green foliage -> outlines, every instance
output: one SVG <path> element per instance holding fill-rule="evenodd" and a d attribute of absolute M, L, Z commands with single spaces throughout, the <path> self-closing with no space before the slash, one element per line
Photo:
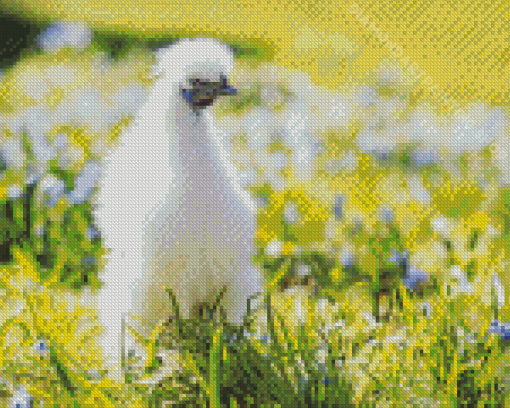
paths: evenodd
<path fill-rule="evenodd" d="M 100 286 L 98 277 L 106 250 L 99 237 L 87 233 L 94 223 L 91 203 L 72 205 L 64 194 L 53 204 L 47 204 L 39 181 L 27 187 L 19 171 L 2 167 L 0 210 L 0 308 L 9 310 L 21 307 L 25 314 L 1 319 L 0 352 L 1 377 L 21 379 L 35 390 L 53 390 L 36 395 L 50 405 L 159 407 L 171 402 L 184 406 L 237 407 L 399 406 L 503 406 L 508 400 L 502 390 L 510 373 L 509 341 L 488 330 L 492 320 L 510 321 L 509 306 L 498 307 L 490 288 L 491 274 L 498 274 L 508 291 L 510 232 L 510 190 L 495 188 L 490 177 L 488 189 L 471 175 L 473 157 L 465 155 L 459 158 L 459 176 L 438 165 L 413 166 L 412 153 L 417 146 L 408 144 L 385 160 L 376 161 L 358 153 L 356 173 L 341 170 L 327 179 L 327 192 L 320 198 L 312 196 L 324 180 L 317 176 L 307 188 L 296 185 L 279 192 L 269 184 L 251 187 L 253 193 L 267 199 L 267 205 L 258 215 L 256 262 L 262 267 L 268 284 L 261 307 L 250 315 L 241 329 L 227 325 L 221 317 L 221 300 L 205 313 L 209 316 L 185 321 L 178 318 L 161 329 L 160 335 L 145 342 L 153 351 L 179 350 L 181 369 L 163 377 L 157 377 L 163 368 L 155 354 L 144 374 L 136 373 L 136 357 L 128 356 L 126 384 L 115 386 L 100 376 L 94 380 L 88 369 L 90 349 L 85 340 L 98 336 L 95 328 L 78 335 L 83 311 L 66 312 L 51 298 Z M 262 83 L 256 81 L 233 98 L 225 99 L 217 112 L 242 115 L 262 102 Z M 107 51 L 113 58 L 122 58 L 138 39 L 102 32 L 96 36 L 92 51 Z M 356 133 L 330 131 L 326 138 L 334 156 L 354 148 Z M 62 182 L 72 191 L 77 173 L 59 168 L 57 161 L 50 161 L 46 172 Z M 410 194 L 409 176 L 422 180 L 432 202 L 417 204 Z M 25 351 L 36 338 L 46 339 L 49 351 L 46 356 L 25 353 L 20 364 L 15 348 Z M 268 50 L 238 43 L 233 46 L 241 57 L 263 59 Z M 330 207 L 332 194 L 345 194 L 345 214 L 337 219 Z M 403 285 L 411 264 L 427 278 L 415 285 Z M 6 193 L 7 186 L 24 184 L 23 196 L 11 199 Z M 395 214 L 394 219 L 382 221 L 375 214 L 386 204 Z M 473 290 L 463 291 L 460 278 L 451 274 L 453 267 L 464 273 Z M 295 204 L 300 219 L 295 223 L 285 219 L 285 208 Z M 442 216 L 447 220 L 446 232 L 434 230 L 434 218 Z M 282 244 L 281 254 L 268 254 L 267 245 L 275 240 Z M 157 47 L 172 40 L 155 35 L 145 43 Z M 48 294 L 33 294 L 28 281 L 40 283 Z M 353 261 L 342 263 L 341 250 L 352 248 Z M 11 396 L 9 385 L 0 383 L 0 400 Z M 380 87 L 379 94 L 390 97 L 397 93 L 394 87 Z M 383 183 L 395 175 L 394 191 L 386 191 Z M 27 164 L 36 161 L 25 138 Z M 151 388 L 142 383 L 148 378 L 157 384 Z M 71 340 L 60 336 L 66 330 L 72 333 Z M 307 267 L 304 275 L 299 272 L 302 265 Z"/>

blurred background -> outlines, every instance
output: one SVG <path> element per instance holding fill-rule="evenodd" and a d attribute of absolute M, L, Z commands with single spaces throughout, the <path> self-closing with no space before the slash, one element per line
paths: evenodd
<path fill-rule="evenodd" d="M 249 337 L 259 355 L 268 359 L 256 368 L 287 390 L 292 402 L 313 408 L 333 399 L 337 404 L 383 406 L 458 406 L 461 400 L 472 406 L 505 406 L 509 371 L 510 308 L 508 303 L 510 252 L 510 145 L 508 141 L 509 40 L 505 33 L 509 9 L 500 2 L 408 3 L 367 1 L 360 5 L 331 2 L 218 2 L 201 9 L 194 3 L 164 4 L 137 2 L 129 7 L 96 0 L 79 2 L 4 1 L 0 18 L 1 97 L 0 260 L 0 323 L 4 334 L 0 339 L 0 398 L 11 406 L 28 407 L 71 402 L 77 406 L 144 406 L 148 392 L 154 406 L 181 398 L 206 405 L 211 386 L 222 385 L 231 405 L 248 406 L 257 395 L 269 404 L 286 403 L 263 381 L 233 385 L 236 375 L 214 378 L 212 366 L 221 362 L 204 344 L 213 344 L 211 333 L 202 344 L 188 332 L 190 354 L 175 355 L 176 366 L 187 367 L 141 379 L 134 361 L 129 384 L 113 384 L 104 374 L 94 340 L 98 333 L 90 289 L 98 289 L 104 249 L 90 211 L 101 163 L 152 88 L 151 70 L 157 50 L 183 36 L 212 35 L 230 42 L 238 58 L 232 80 L 240 94 L 214 107 L 221 124 L 230 134 L 231 150 L 245 187 L 259 198 L 257 246 L 271 288 L 273 313 L 257 315 Z M 243 362 L 253 360 L 253 349 L 231 351 L 227 339 L 222 345 L 228 371 L 244 370 Z M 458 112 L 436 100 L 424 105 L 435 85 L 437 92 L 468 108 Z M 383 44 L 384 32 L 402 49 L 402 56 L 394 56 Z M 420 74 L 411 76 L 403 67 L 414 62 Z M 163 347 L 172 348 L 172 338 L 167 332 Z"/>
<path fill-rule="evenodd" d="M 287 68 L 297 68 L 311 75 L 314 84 L 335 88 L 344 83 L 350 68 L 354 77 L 360 77 L 377 67 L 380 59 L 394 50 L 403 65 L 415 64 L 422 83 L 416 90 L 415 98 L 428 97 L 433 86 L 436 94 L 445 92 L 461 105 L 475 99 L 498 104 L 506 104 L 509 100 L 510 58 L 508 37 L 504 34 L 509 17 L 508 6 L 502 1 L 486 2 L 481 0 L 446 3 L 435 2 L 413 3 L 366 1 L 362 3 L 327 0 L 319 4 L 314 2 L 276 1 L 249 2 L 243 1 L 217 1 L 205 8 L 195 1 L 183 1 L 178 3 L 143 1 L 131 2 L 129 7 L 106 0 L 83 0 L 79 2 L 32 0 L 19 1 L 5 0 L 2 6 L 20 18 L 39 24 L 54 21 L 83 22 L 98 32 L 149 39 L 157 39 L 168 36 L 211 36 L 236 43 L 248 53 L 254 53 Z M 364 47 L 365 52 L 360 53 L 358 47 Z"/>
<path fill-rule="evenodd" d="M 0 35 L 0 40 L 2 44 L 2 50 L 0 56 L 0 67 L 3 71 L 10 66 L 15 64 L 21 57 L 22 53 L 29 48 L 35 47 L 37 37 L 44 28 L 45 25 L 36 23 L 35 21 L 31 22 L 27 19 L 23 19 L 19 16 L 9 12 L 3 6 L 0 10 L 0 21 L 2 28 Z"/>

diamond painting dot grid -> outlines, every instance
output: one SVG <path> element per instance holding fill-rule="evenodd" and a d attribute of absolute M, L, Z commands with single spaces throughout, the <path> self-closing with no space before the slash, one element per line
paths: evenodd
<path fill-rule="evenodd" d="M 108 36 L 83 23 L 56 23 L 41 31 L 36 40 L 37 54 L 23 58 L 2 77 L 2 245 L 2 289 L 1 398 L 11 406 L 41 406 L 45 403 L 151 406 L 178 404 L 229 406 L 319 406 L 396 405 L 447 406 L 485 404 L 504 407 L 508 387 L 507 334 L 508 109 L 501 98 L 463 100 L 415 58 L 378 17 L 384 7 L 353 3 L 344 10 L 370 40 L 362 40 L 309 23 L 298 25 L 291 52 L 312 56 L 316 68 L 296 68 L 274 56 L 272 61 L 239 42 L 231 41 L 232 49 L 216 40 L 167 39 L 159 42 Z M 372 66 L 360 77 L 355 64 L 370 58 Z M 294 5 L 303 12 L 321 15 L 321 7 Z M 369 41 L 377 42 L 387 55 L 379 56 Z M 473 95 L 490 82 L 478 80 Z M 427 16 L 425 7 L 415 12 Z"/>

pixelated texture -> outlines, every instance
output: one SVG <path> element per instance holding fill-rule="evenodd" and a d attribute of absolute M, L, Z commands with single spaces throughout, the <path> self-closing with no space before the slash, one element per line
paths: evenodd
<path fill-rule="evenodd" d="M 509 100 L 509 48 L 504 33 L 509 17 L 508 7 L 504 1 L 474 1 L 403 3 L 395 1 L 346 1 L 330 0 L 317 2 L 279 1 L 217 1 L 205 3 L 194 1 L 166 2 L 139 1 L 130 3 L 128 7 L 121 3 L 93 0 L 80 2 L 60 1 L 26 0 L 22 1 L 6 0 L 5 4 L 11 9 L 37 20 L 45 20 L 49 17 L 71 21 L 86 21 L 99 30 L 117 31 L 121 27 L 125 32 L 148 38 L 160 37 L 164 33 L 187 37 L 192 35 L 209 36 L 236 42 L 253 54 L 258 52 L 286 67 L 300 69 L 310 74 L 317 85 L 341 86 L 350 68 L 359 77 L 363 77 L 376 67 L 380 58 L 394 52 L 405 67 L 412 64 L 421 85 L 416 90 L 415 98 L 424 98 L 447 92 L 447 99 L 462 104 L 478 98 L 489 103 L 506 104 Z M 98 9 L 108 11 L 98 13 Z"/>
<path fill-rule="evenodd" d="M 398 6 L 388 3 L 348 4 L 243 4 L 244 14 L 208 9 L 218 27 L 215 37 L 233 38 L 241 56 L 225 64 L 216 45 L 194 46 L 179 54 L 171 53 L 182 41 L 153 53 L 137 40 L 117 54 L 115 46 L 83 24 L 56 24 L 39 35 L 39 53 L 22 60 L 1 79 L 0 280 L 0 399 L 11 406 L 73 405 L 78 406 L 163 406 L 178 402 L 195 406 L 504 406 L 508 403 L 510 310 L 508 303 L 510 162 L 505 52 L 498 41 L 489 41 L 504 23 L 508 10 L 496 3 Z M 258 61 L 238 38 L 261 29 L 257 7 L 284 20 L 289 13 L 298 24 L 279 23 L 279 32 L 269 25 L 254 56 L 273 55 L 274 61 Z M 174 10 L 172 31 L 181 33 L 186 24 L 203 33 L 206 16 L 196 11 L 190 21 Z M 329 31 L 327 22 L 344 20 L 361 33 L 357 36 Z M 250 280 L 259 272 L 263 278 L 262 293 L 247 304 Z M 118 344 L 109 347 L 100 326 L 121 332 Z M 124 366 L 113 367 L 109 355 L 118 345 Z M 389 51 L 385 34 L 404 54 Z M 135 5 L 127 18 L 136 30 Z M 100 214 L 99 204 L 109 202 L 109 210 Z M 457 16 L 479 14 L 478 20 Z"/>

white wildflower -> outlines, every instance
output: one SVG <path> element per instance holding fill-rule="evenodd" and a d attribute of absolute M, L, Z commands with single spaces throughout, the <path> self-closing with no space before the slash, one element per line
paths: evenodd
<path fill-rule="evenodd" d="M 31 408 L 33 405 L 33 399 L 24 386 L 17 386 L 14 392 L 10 399 L 9 406 L 11 408 Z"/>
<path fill-rule="evenodd" d="M 39 190 L 38 199 L 39 205 L 46 205 L 52 207 L 59 202 L 61 197 L 65 194 L 66 188 L 65 182 L 56 178 L 55 176 L 50 174 L 44 177 L 39 186 Z"/>
<path fill-rule="evenodd" d="M 302 277 L 309 276 L 311 273 L 312 269 L 310 265 L 302 264 L 301 264 L 297 266 L 297 274 Z"/>
<path fill-rule="evenodd" d="M 44 105 L 37 105 L 29 108 L 24 114 L 25 122 L 25 129 L 28 135 L 33 152 L 39 162 L 43 164 L 54 158 L 56 154 L 54 147 L 50 146 L 48 142 L 47 136 L 52 127 L 50 113 L 48 107 Z"/>
<path fill-rule="evenodd" d="M 16 185 L 11 185 L 8 190 L 8 194 L 11 199 L 14 199 L 21 198 L 23 194 L 23 187 Z"/>
<path fill-rule="evenodd" d="M 277 191 L 281 192 L 285 190 L 287 186 L 287 184 L 284 178 L 274 173 L 266 173 L 268 174 L 264 174 L 264 181 L 269 184 Z"/>
<path fill-rule="evenodd" d="M 406 81 L 403 68 L 398 64 L 392 63 L 388 61 L 382 61 L 377 70 L 377 77 L 379 85 L 386 86 L 394 86 L 403 85 Z"/>
<path fill-rule="evenodd" d="M 288 84 L 289 90 L 295 94 L 299 98 L 303 98 L 308 96 L 312 93 L 317 92 L 317 88 L 312 84 L 310 76 L 307 74 L 302 73 L 298 73 L 291 76 Z"/>
<path fill-rule="evenodd" d="M 60 153 L 58 163 L 60 168 L 64 170 L 72 170 L 76 167 L 81 165 L 84 161 L 84 153 L 83 149 L 70 143 L 68 148 Z"/>
<path fill-rule="evenodd" d="M 48 94 L 49 90 L 49 86 L 44 80 L 42 74 L 35 68 L 30 67 L 27 72 L 22 74 L 18 80 L 18 83 L 23 93 L 32 99 L 39 101 L 44 99 Z"/>
<path fill-rule="evenodd" d="M 81 204 L 89 199 L 94 189 L 101 174 L 101 168 L 99 163 L 89 162 L 85 166 L 81 173 L 76 179 L 74 185 L 74 189 L 69 195 L 69 199 L 71 203 L 76 204 Z"/>
<path fill-rule="evenodd" d="M 383 325 L 382 323 L 377 323 L 375 317 L 368 313 L 361 313 L 362 318 L 367 322 L 370 328 L 379 327 Z"/>
<path fill-rule="evenodd" d="M 430 318 L 432 310 L 431 302 L 429 301 L 428 301 L 420 304 L 419 306 L 424 313 L 427 318 Z"/>
<path fill-rule="evenodd" d="M 305 104 L 294 102 L 289 104 L 286 112 L 286 116 L 284 124 L 284 144 L 292 149 L 292 160 L 295 167 L 295 173 L 298 179 L 302 181 L 308 180 L 312 174 L 312 167 L 314 156 L 313 140 L 309 126 L 309 113 Z"/>
<path fill-rule="evenodd" d="M 148 96 L 148 91 L 142 85 L 138 84 L 130 84 L 129 86 L 123 87 L 117 92 L 113 98 L 116 104 L 117 108 L 121 111 L 122 115 L 134 115 L 143 104 Z"/>
<path fill-rule="evenodd" d="M 479 152 L 488 145 L 496 140 L 504 128 L 505 118 L 504 112 L 500 110 L 488 110 L 486 106 L 481 104 L 474 104 L 469 111 L 463 110 L 454 115 L 450 128 L 448 143 L 451 150 L 456 154 L 460 154 L 466 151 Z"/>
<path fill-rule="evenodd" d="M 492 278 L 492 286 L 494 289 L 497 301 L 499 307 L 503 307 L 505 304 L 505 288 L 501 280 L 497 274 L 493 274 L 491 280 Z"/>
<path fill-rule="evenodd" d="M 90 46 L 92 39 L 92 31 L 86 25 L 79 23 L 70 23 L 64 22 L 52 25 L 41 34 L 38 39 L 38 45 L 46 52 L 56 52 L 65 47 L 80 49 L 84 49 Z"/>
<path fill-rule="evenodd" d="M 101 129 L 112 126 L 114 121 L 113 109 L 102 96 L 101 92 L 89 86 L 85 86 L 84 88 L 74 91 L 71 96 L 72 106 L 74 117 L 78 123 L 89 126 L 93 132 L 99 132 Z"/>
<path fill-rule="evenodd" d="M 455 265 L 450 268 L 450 275 L 456 282 L 458 284 L 452 287 L 452 291 L 454 295 L 460 293 L 474 293 L 474 289 L 473 284 L 468 281 L 466 273 L 462 271 L 461 267 L 459 265 Z"/>
<path fill-rule="evenodd" d="M 249 112 L 244 118 L 243 129 L 247 136 L 248 147 L 259 153 L 263 151 L 275 140 L 277 131 L 277 120 L 275 114 L 271 111 L 267 109 L 259 107 L 256 107 Z"/>
<path fill-rule="evenodd" d="M 51 66 L 46 69 L 45 74 L 47 80 L 53 85 L 60 87 L 65 87 L 75 82 L 75 72 L 69 66 L 63 65 L 54 65 L 56 66 Z"/>
<path fill-rule="evenodd" d="M 291 202 L 285 205 L 284 216 L 284 218 L 287 223 L 294 224 L 298 222 L 300 218 L 300 216 L 297 205 L 296 204 Z"/>
<path fill-rule="evenodd" d="M 368 86 L 361 86 L 355 90 L 351 97 L 356 105 L 360 107 L 368 107 L 373 106 L 376 104 L 378 97 L 377 91 L 374 87 Z"/>
<path fill-rule="evenodd" d="M 343 266 L 348 268 L 354 266 L 355 264 L 355 249 L 353 245 L 352 244 L 348 244 L 346 243 L 343 247 L 338 259 L 338 262 Z"/>
<path fill-rule="evenodd" d="M 431 198 L 430 193 L 424 186 L 421 179 L 415 175 L 410 177 L 409 184 L 410 190 L 410 194 L 413 199 L 420 203 L 426 204 L 430 202 Z"/>
<path fill-rule="evenodd" d="M 257 171 L 254 169 L 248 169 L 246 170 L 241 170 L 239 173 L 239 180 L 241 188 L 245 189 L 250 186 L 256 183 L 258 178 Z"/>
<path fill-rule="evenodd" d="M 325 170 L 330 173 L 336 173 L 342 170 L 350 171 L 354 171 L 356 169 L 358 162 L 358 158 L 355 153 L 351 150 L 345 152 L 341 159 L 336 158 L 328 160 L 325 164 Z"/>
<path fill-rule="evenodd" d="M 280 171 L 284 170 L 287 164 L 287 154 L 281 151 L 278 151 L 273 153 L 269 155 L 269 160 L 272 172 L 273 171 Z"/>
<path fill-rule="evenodd" d="M 438 148 L 444 141 L 442 135 L 445 131 L 444 127 L 440 127 L 437 116 L 433 114 L 430 109 L 425 106 L 419 106 L 413 111 L 407 123 L 409 131 L 408 133 L 409 141 L 415 143 L 423 143 L 428 148 Z"/>
<path fill-rule="evenodd" d="M 270 256 L 281 256 L 283 249 L 283 244 L 281 241 L 277 240 L 272 240 L 267 246 L 266 250 L 266 254 Z"/>
<path fill-rule="evenodd" d="M 307 105 L 310 113 L 310 128 L 313 134 L 331 129 L 346 128 L 350 123 L 354 115 L 354 106 L 351 99 L 341 94 L 328 91 L 322 91 L 320 92 L 311 94 L 306 100 Z"/>
<path fill-rule="evenodd" d="M 363 129 L 359 134 L 356 141 L 359 149 L 363 152 L 373 154 L 379 158 L 385 158 L 398 147 L 396 137 L 392 137 L 396 134 L 396 129 L 389 128 L 386 132 L 381 132 L 379 128 L 380 124 L 374 124 Z"/>
<path fill-rule="evenodd" d="M 371 153 L 381 158 L 386 158 L 391 152 L 395 150 L 399 143 L 405 142 L 407 139 L 408 128 L 405 124 L 398 120 L 397 113 L 404 108 L 405 104 L 396 98 L 386 101 L 378 97 L 379 101 L 376 110 L 372 113 L 370 112 L 362 117 L 364 126 L 357 138 L 357 145 L 364 153 Z"/>
<path fill-rule="evenodd" d="M 443 216 L 437 216 L 432 220 L 432 224 L 433 230 L 437 233 L 441 234 L 445 238 L 449 237 L 452 231 L 452 227 L 447 217 Z"/>
<path fill-rule="evenodd" d="M 23 145 L 21 139 L 14 137 L 5 140 L 2 144 L 0 149 L 3 161 L 4 161 L 7 168 L 11 168 L 13 169 L 20 170 L 23 168 L 25 161 L 25 154 L 23 149 Z"/>
<path fill-rule="evenodd" d="M 268 83 L 264 85 L 261 91 L 260 97 L 264 106 L 270 109 L 272 109 L 283 104 L 285 100 L 284 94 L 280 88 L 275 84 Z"/>

